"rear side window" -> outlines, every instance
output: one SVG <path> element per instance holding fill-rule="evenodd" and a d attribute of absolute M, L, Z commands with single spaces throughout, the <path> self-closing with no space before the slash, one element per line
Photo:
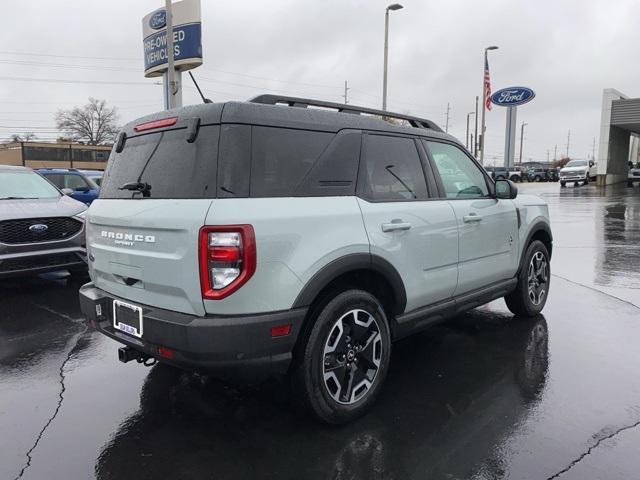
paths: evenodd
<path fill-rule="evenodd" d="M 79 175 L 70 174 L 66 174 L 64 177 L 64 188 L 69 188 L 75 190 L 89 188 L 89 186 L 85 180 Z"/>
<path fill-rule="evenodd" d="M 364 198 L 375 201 L 403 201 L 418 200 L 427 198 L 427 188 L 424 174 L 417 149 L 414 140 L 410 138 L 375 135 L 367 135 L 366 140 L 364 168 L 360 167 L 359 188 Z"/>
<path fill-rule="evenodd" d="M 322 132 L 266 127 L 252 127 L 252 134 L 250 190 L 251 197 L 272 197 L 293 196 L 295 189 L 301 182 L 333 138 L 334 134 Z"/>
<path fill-rule="evenodd" d="M 249 184 L 251 164 L 251 126 L 245 125 L 222 125 L 221 131 L 218 172 L 218 198 L 235 197 L 249 197 Z"/>
<path fill-rule="evenodd" d="M 48 180 L 59 188 L 62 189 L 62 188 L 66 188 L 64 184 L 64 176 L 60 174 L 43 174 L 44 177 L 48 179 Z"/>
<path fill-rule="evenodd" d="M 201 126 L 196 142 L 191 143 L 187 142 L 187 130 L 183 128 L 153 133 L 127 138 L 125 147 L 121 153 L 112 152 L 107 169 L 103 178 L 100 198 L 114 199 L 123 198 L 141 198 L 141 193 L 120 189 L 124 184 L 139 182 L 150 184 L 149 199 L 196 198 L 214 198 L 216 194 L 216 178 L 219 126 Z"/>

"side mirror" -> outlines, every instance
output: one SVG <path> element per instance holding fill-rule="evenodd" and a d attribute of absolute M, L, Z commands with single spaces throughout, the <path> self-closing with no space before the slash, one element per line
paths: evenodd
<path fill-rule="evenodd" d="M 589 161 L 589 166 L 591 167 L 595 165 L 595 162 L 593 161 Z"/>
<path fill-rule="evenodd" d="M 73 194 L 74 192 L 75 191 L 69 188 L 63 188 L 61 190 L 63 194 L 68 196 Z"/>
<path fill-rule="evenodd" d="M 501 199 L 515 199 L 517 196 L 518 190 L 516 185 L 512 181 L 508 180 L 501 180 L 496 180 L 495 184 L 496 198 Z"/>

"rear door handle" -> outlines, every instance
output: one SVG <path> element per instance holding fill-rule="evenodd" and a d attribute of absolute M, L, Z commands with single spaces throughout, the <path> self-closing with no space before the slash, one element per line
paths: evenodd
<path fill-rule="evenodd" d="M 470 214 L 463 216 L 463 220 L 465 223 L 469 223 L 478 222 L 482 221 L 482 216 L 480 216 L 475 213 L 470 213 Z"/>
<path fill-rule="evenodd" d="M 395 219 L 388 223 L 383 223 L 381 226 L 383 232 L 401 231 L 410 229 L 412 225 L 408 222 L 405 222 L 400 219 Z"/>

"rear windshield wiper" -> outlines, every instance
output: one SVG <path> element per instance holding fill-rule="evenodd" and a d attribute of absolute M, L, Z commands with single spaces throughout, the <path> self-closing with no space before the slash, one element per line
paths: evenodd
<path fill-rule="evenodd" d="M 151 185 L 145 182 L 129 182 L 119 187 L 119 190 L 127 190 L 142 193 L 143 197 L 150 197 Z"/>

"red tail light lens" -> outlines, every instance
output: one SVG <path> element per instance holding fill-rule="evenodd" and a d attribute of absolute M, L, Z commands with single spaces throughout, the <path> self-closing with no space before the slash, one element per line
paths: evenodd
<path fill-rule="evenodd" d="M 215 300 L 224 298 L 232 294 L 251 278 L 256 268 L 256 247 L 254 231 L 252 225 L 232 225 L 228 226 L 206 226 L 201 228 L 199 238 L 200 278 L 202 298 Z"/>

